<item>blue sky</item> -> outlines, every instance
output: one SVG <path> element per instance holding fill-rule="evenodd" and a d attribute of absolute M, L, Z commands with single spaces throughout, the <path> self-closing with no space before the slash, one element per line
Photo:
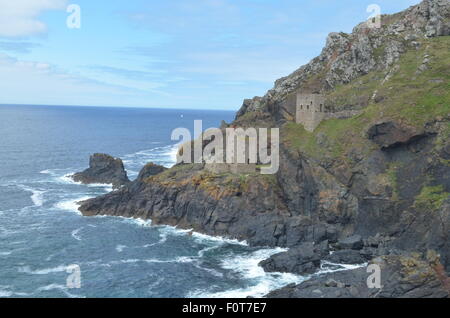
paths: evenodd
<path fill-rule="evenodd" d="M 375 3 L 381 7 L 382 13 L 394 13 L 421 2 L 417 0 L 238 0 L 169 0 L 165 1 L 147 0 L 0 0 L 0 104 L 32 104 L 217 109 L 237 110 L 244 99 L 263 95 L 279 77 L 287 75 L 319 54 L 329 32 L 350 32 L 355 25 L 367 19 L 370 14 L 365 11 L 368 5 Z M 67 14 L 66 9 L 69 4 L 78 4 L 81 9 L 81 29 L 69 29 L 66 25 Z"/>

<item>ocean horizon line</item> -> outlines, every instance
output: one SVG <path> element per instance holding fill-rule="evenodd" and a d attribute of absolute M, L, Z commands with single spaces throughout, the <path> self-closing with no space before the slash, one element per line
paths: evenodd
<path fill-rule="evenodd" d="M 168 108 L 160 107 L 153 107 L 123 106 L 109 106 L 87 105 L 66 105 L 60 104 L 62 105 L 48 104 L 26 104 L 4 103 L 0 103 L 0 107 L 14 106 L 25 107 L 54 107 L 77 108 L 84 108 L 88 109 L 89 108 L 93 109 L 104 108 L 124 109 L 147 110 L 162 110 L 185 111 L 206 111 L 229 112 L 234 112 L 234 113 L 238 111 L 238 109 L 235 110 L 225 109 L 197 108 L 178 108 L 166 107 Z"/>

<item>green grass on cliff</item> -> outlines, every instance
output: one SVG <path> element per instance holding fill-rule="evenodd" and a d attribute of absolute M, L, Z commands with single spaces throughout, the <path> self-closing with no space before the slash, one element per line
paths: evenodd
<path fill-rule="evenodd" d="M 356 100 L 370 100 L 375 93 L 378 98 L 378 102 L 370 101 L 364 117 L 373 116 L 377 119 L 389 118 L 398 119 L 415 126 L 420 126 L 434 118 L 447 115 L 450 111 L 450 36 L 429 39 L 423 42 L 419 50 L 411 49 L 403 55 L 394 68 L 399 68 L 396 72 L 391 73 L 378 71 L 370 73 L 346 85 L 342 85 L 328 95 L 327 98 L 335 102 L 337 109 L 354 104 Z M 429 58 L 428 69 L 419 74 L 416 73 L 426 54 Z M 386 81 L 387 76 L 392 76 Z"/>
<path fill-rule="evenodd" d="M 421 193 L 416 197 L 415 206 L 417 208 L 424 211 L 437 211 L 441 209 L 445 200 L 449 198 L 450 193 L 445 192 L 443 186 L 439 185 L 440 186 L 427 186 L 423 187 Z"/>
<path fill-rule="evenodd" d="M 396 162 L 392 162 L 389 166 L 386 172 L 386 174 L 388 178 L 389 184 L 391 185 L 392 189 L 392 199 L 396 201 L 397 200 L 399 199 L 399 192 L 398 188 L 399 188 L 397 172 L 401 168 L 401 164 Z"/>
<path fill-rule="evenodd" d="M 302 125 L 291 123 L 285 125 L 282 130 L 282 140 L 293 150 L 305 153 L 310 157 L 319 160 L 330 158 L 340 158 L 345 161 L 352 160 L 352 154 L 356 153 L 363 155 L 373 150 L 375 145 L 367 139 L 366 133 L 370 126 L 379 121 L 388 120 L 396 120 L 408 125 L 420 128 L 426 123 L 438 118 L 448 116 L 450 111 L 450 36 L 434 38 L 422 41 L 419 51 L 412 48 L 402 56 L 400 60 L 393 66 L 393 70 L 386 81 L 387 71 L 378 71 L 372 72 L 345 85 L 341 85 L 327 95 L 327 100 L 334 102 L 337 110 L 348 108 L 363 108 L 362 114 L 348 119 L 333 119 L 322 122 L 313 133 L 307 132 Z M 419 66 L 423 63 L 425 54 L 429 56 L 428 69 L 417 74 Z M 355 104 L 359 99 L 363 104 L 367 103 L 366 107 L 359 107 Z M 375 93 L 378 98 L 372 99 Z"/>
<path fill-rule="evenodd" d="M 188 186 L 194 186 L 208 194 L 212 198 L 219 200 L 224 197 L 237 196 L 248 191 L 252 184 L 258 183 L 262 187 L 267 190 L 272 189 L 272 191 L 280 191 L 278 183 L 275 175 L 262 175 L 258 172 L 250 174 L 240 174 L 226 173 L 216 174 L 204 169 L 198 164 L 185 164 L 175 166 L 157 175 L 149 177 L 143 181 L 150 184 L 156 183 L 162 186 L 170 188 L 182 188 Z"/>

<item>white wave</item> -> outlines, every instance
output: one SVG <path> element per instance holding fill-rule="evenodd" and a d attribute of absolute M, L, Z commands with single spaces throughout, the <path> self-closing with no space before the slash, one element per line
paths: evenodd
<path fill-rule="evenodd" d="M 78 209 L 80 205 L 79 202 L 87 200 L 92 198 L 92 196 L 85 196 L 76 199 L 66 200 L 60 202 L 55 205 L 54 208 L 77 213 L 77 214 L 82 215 L 80 211 Z"/>
<path fill-rule="evenodd" d="M 124 264 L 135 263 L 142 262 L 142 260 L 136 259 L 125 259 L 127 260 L 114 261 L 109 264 Z"/>
<path fill-rule="evenodd" d="M 169 168 L 176 164 L 177 154 L 179 147 L 179 143 L 174 145 L 170 145 L 158 147 L 153 148 L 148 150 L 144 150 L 131 154 L 123 156 L 123 161 L 126 166 L 130 166 L 133 168 L 140 168 L 151 162 L 162 165 Z M 127 167 L 127 171 L 131 173 L 129 174 L 133 176 L 135 171 Z"/>
<path fill-rule="evenodd" d="M 36 189 L 22 185 L 19 185 L 19 189 L 20 188 L 25 191 L 28 192 L 32 193 L 31 197 L 30 197 L 33 203 L 36 207 L 39 207 L 43 205 L 44 201 L 43 195 L 47 192 L 45 191 Z"/>
<path fill-rule="evenodd" d="M 80 236 L 79 237 L 79 232 L 84 228 L 82 227 L 77 229 L 73 231 L 72 231 L 71 235 L 75 240 L 80 241 L 82 240 Z"/>
<path fill-rule="evenodd" d="M 276 254 L 287 251 L 287 249 L 277 248 L 273 249 L 264 249 L 258 250 L 247 255 L 241 255 L 234 257 L 225 259 L 222 263 L 223 268 L 232 270 L 240 274 L 246 278 L 256 278 L 261 277 L 266 275 L 262 267 L 258 266 L 259 263 L 264 260 L 267 259 Z"/>
<path fill-rule="evenodd" d="M 76 182 L 71 178 L 71 176 L 76 173 L 72 171 L 69 171 L 69 169 L 47 169 L 40 172 L 42 174 L 48 175 L 52 177 L 52 179 L 59 183 L 68 184 L 80 184 Z"/>
<path fill-rule="evenodd" d="M 130 223 L 143 227 L 147 227 L 151 226 L 152 222 L 151 220 L 145 220 L 138 218 L 131 218 L 123 217 L 119 216 L 118 218 L 122 219 L 125 222 Z"/>
<path fill-rule="evenodd" d="M 193 231 L 192 236 L 196 241 L 200 243 L 207 242 L 226 243 L 226 244 L 235 245 L 248 246 L 248 243 L 245 241 L 240 241 L 236 239 L 231 239 L 224 237 L 207 235 L 195 232 L 194 233 Z"/>
<path fill-rule="evenodd" d="M 148 259 L 124 259 L 102 263 L 93 262 L 85 263 L 85 265 L 94 266 L 109 267 L 117 265 L 128 264 L 145 263 L 149 264 L 156 263 L 190 263 L 194 262 L 196 258 L 195 257 L 181 256 L 182 257 L 177 257 L 173 259 L 169 259 L 167 260 L 154 258 Z"/>
<path fill-rule="evenodd" d="M 56 178 L 60 183 L 67 184 L 73 184 L 82 185 L 82 183 L 80 182 L 75 182 L 71 176 L 76 172 L 73 172 L 65 174 L 62 176 L 60 176 Z"/>
<path fill-rule="evenodd" d="M 58 176 L 62 173 L 61 172 L 67 171 L 69 169 L 48 169 L 40 171 L 40 174 L 45 174 L 53 176 Z"/>
<path fill-rule="evenodd" d="M 144 248 L 152 247 L 154 246 L 164 244 L 167 240 L 167 235 L 165 234 L 160 234 L 160 239 L 159 241 L 155 243 L 147 244 L 141 247 Z"/>
<path fill-rule="evenodd" d="M 216 236 L 212 236 L 192 231 L 194 229 L 180 229 L 172 226 L 162 225 L 158 226 L 160 230 L 160 233 L 164 235 L 183 236 L 190 235 L 197 243 L 204 244 L 213 243 L 222 244 L 239 245 L 244 246 L 248 246 L 248 243 L 245 241 L 240 241 L 235 239 L 231 239 L 224 237 Z"/>
<path fill-rule="evenodd" d="M 19 267 L 18 272 L 23 273 L 35 275 L 45 275 L 53 273 L 64 272 L 71 268 L 70 267 L 63 265 L 58 266 L 53 268 L 49 268 L 34 270 L 30 270 L 32 269 L 28 266 Z"/>
<path fill-rule="evenodd" d="M 243 288 L 217 292 L 211 291 L 195 291 L 189 294 L 188 297 L 213 298 L 234 298 L 261 297 L 267 294 L 271 291 L 282 287 L 292 283 L 300 283 L 305 280 L 305 277 L 287 273 L 267 273 L 257 264 L 275 254 L 285 251 L 287 249 L 277 248 L 274 249 L 261 249 L 247 255 L 242 255 L 226 258 L 222 263 L 223 268 L 234 272 L 243 278 L 249 281 L 249 285 Z"/>
<path fill-rule="evenodd" d="M 177 257 L 174 259 L 165 260 L 155 259 L 148 259 L 142 260 L 143 262 L 150 263 L 192 263 L 194 260 L 194 258 L 185 256 L 180 256 L 182 257 Z"/>
<path fill-rule="evenodd" d="M 368 263 L 358 264 L 353 265 L 349 264 L 339 264 L 326 261 L 322 260 L 324 261 L 321 261 L 320 271 L 314 274 L 314 276 L 316 276 L 329 273 L 352 270 L 368 266 Z"/>
<path fill-rule="evenodd" d="M 239 241 L 235 239 L 230 239 L 222 237 L 216 237 L 203 234 L 195 232 L 191 229 L 179 229 L 173 226 L 163 225 L 159 225 L 154 227 L 159 229 L 160 240 L 158 242 L 144 245 L 143 248 L 146 248 L 165 243 L 169 235 L 176 236 L 189 236 L 193 237 L 196 242 L 202 244 L 209 244 L 213 243 L 216 244 L 213 248 L 219 247 L 224 244 L 247 246 L 249 244 L 245 241 Z M 151 220 L 145 220 L 137 218 L 130 218 L 119 216 L 113 216 L 114 218 L 118 218 L 123 220 L 126 222 L 130 222 L 139 226 L 145 227 L 149 227 L 153 224 Z M 95 216 L 99 218 L 112 217 L 110 216 L 101 216 Z"/>
<path fill-rule="evenodd" d="M 107 192 L 112 192 L 113 190 L 113 185 L 111 184 L 107 184 L 95 183 L 93 184 L 82 184 L 85 186 L 92 188 L 102 188 Z"/>
<path fill-rule="evenodd" d="M 211 268 L 207 268 L 203 266 L 198 262 L 195 262 L 193 263 L 195 267 L 203 271 L 205 271 L 213 275 L 214 276 L 223 278 L 225 276 L 222 273 L 216 270 Z"/>
<path fill-rule="evenodd" d="M 10 251 L 8 252 L 0 252 L 0 256 L 8 256 L 12 254 L 12 252 Z"/>
<path fill-rule="evenodd" d="M 13 296 L 14 294 L 13 292 L 6 290 L 0 290 L 0 298 L 5 298 Z"/>
<path fill-rule="evenodd" d="M 113 187 L 112 184 L 96 183 L 89 184 L 85 184 L 81 182 L 74 181 L 72 178 L 74 172 L 70 173 L 68 173 L 62 176 L 57 177 L 57 179 L 60 183 L 76 185 L 84 186 L 92 188 L 104 188 L 105 191 L 109 192 L 113 191 Z"/>
<path fill-rule="evenodd" d="M 198 257 L 200 258 L 204 257 L 205 253 L 212 250 L 219 248 L 223 245 L 221 244 L 219 245 L 208 247 L 203 249 L 198 252 Z"/>
<path fill-rule="evenodd" d="M 164 244 L 167 241 L 168 233 L 161 233 L 160 231 L 159 236 L 160 238 L 158 242 L 144 245 L 142 248 L 146 248 L 151 247 L 158 245 Z"/>
<path fill-rule="evenodd" d="M 192 296 L 211 298 L 242 298 L 250 296 L 253 297 L 261 297 L 272 291 L 293 283 L 298 284 L 310 279 L 311 277 L 329 273 L 351 270 L 367 266 L 367 263 L 354 265 L 344 264 L 337 264 L 326 261 L 322 261 L 320 271 L 312 275 L 304 276 L 287 273 L 266 273 L 263 268 L 257 266 L 261 261 L 268 258 L 273 255 L 288 250 L 280 248 L 272 249 L 259 250 L 248 256 L 239 256 L 224 260 L 223 265 L 224 268 L 233 270 L 242 275 L 244 278 L 256 281 L 257 284 L 243 288 L 215 293 L 207 292 L 198 292 Z"/>
<path fill-rule="evenodd" d="M 191 232 L 192 234 L 192 230 L 187 230 L 179 229 L 175 227 L 166 225 L 161 225 L 156 227 L 159 229 L 160 234 L 167 236 L 169 235 L 176 236 L 185 236 L 190 234 Z"/>
<path fill-rule="evenodd" d="M 10 289 L 12 289 L 12 287 L 10 286 L 0 285 L 0 298 L 13 297 L 18 296 L 22 296 L 26 297 L 32 295 L 27 293 L 22 292 L 18 292 Z"/>
<path fill-rule="evenodd" d="M 192 257 L 183 256 L 181 257 L 177 257 L 174 259 L 164 260 L 156 259 L 152 259 L 136 260 L 140 262 L 151 263 L 190 263 L 194 262 L 195 259 Z"/>
<path fill-rule="evenodd" d="M 53 177 L 56 182 L 64 184 L 78 185 L 90 187 L 95 188 L 105 188 L 108 192 L 112 191 L 112 184 L 95 183 L 91 184 L 84 184 L 81 182 L 74 181 L 72 177 L 76 172 L 72 171 L 68 172 L 70 170 L 68 169 L 49 169 L 39 172 L 42 174 L 47 174 Z"/>
<path fill-rule="evenodd" d="M 184 257 L 178 257 L 174 260 L 173 261 L 169 261 L 169 262 L 182 263 L 191 263 L 196 259 L 192 257 L 182 256 Z"/>
<path fill-rule="evenodd" d="M 120 253 L 123 252 L 124 249 L 128 247 L 124 245 L 117 245 L 116 247 L 116 251 Z"/>
<path fill-rule="evenodd" d="M 11 287 L 9 286 L 0 286 L 0 298 L 4 298 L 20 296 L 25 297 L 30 296 L 30 294 L 26 293 L 11 291 Z"/>

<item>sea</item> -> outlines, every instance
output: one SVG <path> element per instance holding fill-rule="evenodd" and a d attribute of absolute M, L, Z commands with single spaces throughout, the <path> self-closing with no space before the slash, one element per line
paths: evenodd
<path fill-rule="evenodd" d="M 284 249 L 278 248 L 253 248 L 242 242 L 226 238 L 213 237 L 165 226 L 152 226 L 151 221 L 111 217 L 83 217 L 77 210 L 79 201 L 104 194 L 112 190 L 109 184 L 84 185 L 73 182 L 68 176 L 88 167 L 89 156 L 94 153 L 106 153 L 123 159 L 129 178 L 134 179 L 145 164 L 151 162 L 169 167 L 174 165 L 178 141 L 170 140 L 174 128 L 187 128 L 193 132 L 195 120 L 202 120 L 204 128 L 218 127 L 222 120 L 231 122 L 235 112 L 224 111 L 55 106 L 35 106 L 1 105 L 0 110 L 0 297 L 21 297 L 46 298 L 63 297 L 102 298 L 131 297 L 136 298 L 259 297 L 288 284 L 302 282 L 305 278 L 297 275 L 265 272 L 257 263 Z"/>

